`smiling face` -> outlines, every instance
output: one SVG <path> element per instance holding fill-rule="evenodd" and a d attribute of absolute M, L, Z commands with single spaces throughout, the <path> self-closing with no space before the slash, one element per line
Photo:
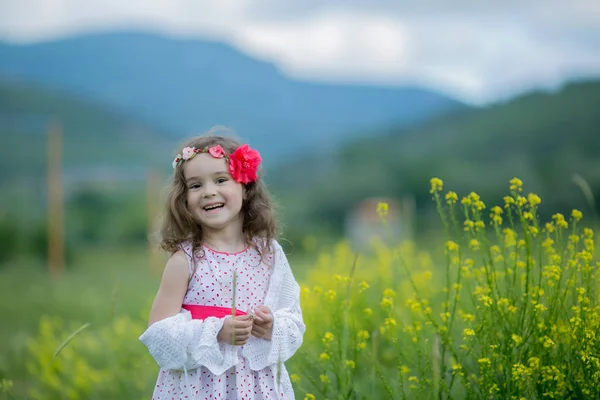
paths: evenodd
<path fill-rule="evenodd" d="M 241 233 L 243 222 L 243 214 L 241 213 L 244 189 L 242 184 L 234 181 L 229 172 L 228 165 L 224 158 L 214 158 L 210 154 L 202 153 L 185 162 L 183 169 L 187 191 L 187 208 L 205 232 L 227 229 L 238 229 Z"/>

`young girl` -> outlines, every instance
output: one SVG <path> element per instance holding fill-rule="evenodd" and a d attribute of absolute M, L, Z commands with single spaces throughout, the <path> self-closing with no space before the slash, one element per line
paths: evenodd
<path fill-rule="evenodd" d="M 167 216 L 162 231 L 162 247 L 171 254 L 164 271 L 161 283 L 150 313 L 149 327 L 140 338 L 161 367 L 152 399 L 258 399 L 293 398 L 294 394 L 284 363 L 301 345 L 305 328 L 299 303 L 299 286 L 295 280 L 282 248 L 274 238 L 276 230 L 272 204 L 266 188 L 258 173 L 261 158 L 258 152 L 229 138 L 217 136 L 201 136 L 190 141 L 176 157 L 173 163 L 174 172 L 167 208 Z"/>

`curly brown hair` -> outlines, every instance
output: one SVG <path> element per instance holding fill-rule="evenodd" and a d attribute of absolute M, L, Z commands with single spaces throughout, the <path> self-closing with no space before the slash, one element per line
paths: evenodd
<path fill-rule="evenodd" d="M 197 222 L 189 211 L 186 204 L 187 194 L 187 187 L 181 161 L 175 168 L 172 177 L 167 198 L 165 214 L 161 231 L 161 246 L 163 250 L 172 253 L 176 252 L 180 249 L 183 242 L 190 241 L 194 251 L 202 246 L 203 238 L 203 231 L 201 225 Z M 243 185 L 245 193 L 241 211 L 243 215 L 243 231 L 247 245 L 254 247 L 262 256 L 273 251 L 271 243 L 278 233 L 278 226 L 275 215 L 275 205 L 263 180 L 260 176 L 257 180 Z M 214 135 L 210 133 L 192 138 L 180 148 L 191 147 L 199 149 L 219 145 L 229 154 L 233 153 L 241 144 L 236 140 L 230 137 Z"/>

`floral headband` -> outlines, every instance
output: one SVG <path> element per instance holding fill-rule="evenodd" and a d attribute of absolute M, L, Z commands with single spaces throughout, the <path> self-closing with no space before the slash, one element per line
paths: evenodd
<path fill-rule="evenodd" d="M 220 145 L 216 145 L 202 149 L 197 149 L 194 147 L 187 147 L 183 148 L 181 153 L 176 155 L 172 165 L 174 170 L 179 163 L 192 159 L 198 154 L 203 153 L 207 153 L 216 158 L 225 158 L 229 164 L 229 170 L 235 181 L 245 184 L 252 182 L 258 179 L 258 168 L 262 160 L 258 151 L 250 148 L 246 143 L 236 149 L 231 155 L 228 155 Z"/>

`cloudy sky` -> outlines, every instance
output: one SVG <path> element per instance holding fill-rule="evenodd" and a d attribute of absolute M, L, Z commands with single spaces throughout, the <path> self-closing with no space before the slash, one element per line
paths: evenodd
<path fill-rule="evenodd" d="M 49 40 L 79 33 L 118 29 L 141 29 L 173 35 L 223 41 L 252 56 L 275 63 L 287 75 L 306 80 L 394 85 L 415 84 L 434 88 L 469 102 L 480 104 L 503 99 L 533 88 L 553 88 L 567 80 L 578 77 L 600 77 L 600 0 L 343 0 L 289 0 L 127 0 L 0 0 L 0 40 L 16 43 L 29 43 Z"/>

